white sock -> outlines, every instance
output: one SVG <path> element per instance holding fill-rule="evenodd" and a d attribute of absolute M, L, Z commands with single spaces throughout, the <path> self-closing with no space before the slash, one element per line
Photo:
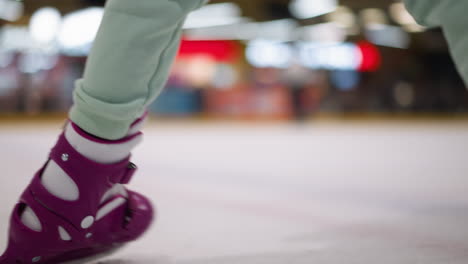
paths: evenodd
<path fill-rule="evenodd" d="M 101 141 L 103 142 L 89 140 L 88 138 L 83 137 L 77 129 L 80 129 L 73 126 L 70 122 L 65 129 L 65 136 L 67 140 L 72 146 L 76 150 L 81 154 L 89 159 L 90 159 L 99 163 L 110 164 L 118 162 L 128 157 L 132 149 L 141 142 L 143 136 L 139 135 L 135 136 L 129 140 L 118 143 L 117 144 L 112 141 Z"/>
<path fill-rule="evenodd" d="M 85 132 L 75 125 L 70 122 L 66 125 L 65 132 L 65 137 L 72 147 L 82 155 L 93 161 L 105 164 L 110 164 L 118 162 L 128 157 L 132 149 L 142 141 L 142 135 L 138 133 L 142 128 L 146 119 L 146 115 L 136 121 L 129 130 L 129 139 L 117 141 L 94 140 L 90 137 L 84 136 Z M 41 180 L 43 185 L 50 193 L 59 198 L 66 201 L 74 201 L 78 199 L 80 194 L 78 188 L 74 182 L 54 161 L 50 161 L 44 170 Z M 27 207 L 21 216 L 21 220 L 25 225 L 33 230 L 39 231 L 43 228 L 38 218 L 31 208 Z M 101 203 L 103 203 L 117 195 L 121 195 L 126 198 L 128 194 L 121 184 L 117 184 L 102 196 Z M 114 208 L 106 208 L 106 212 L 110 212 Z M 115 208 L 122 203 L 115 203 Z"/>

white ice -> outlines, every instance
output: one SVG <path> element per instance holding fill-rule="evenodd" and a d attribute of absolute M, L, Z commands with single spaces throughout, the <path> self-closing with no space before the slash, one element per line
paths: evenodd
<path fill-rule="evenodd" d="M 383 122 L 312 123 L 300 126 L 276 124 L 257 125 L 218 123 L 151 123 L 145 133 L 145 142 L 135 151 L 134 161 L 141 167 L 130 187 L 151 196 L 158 208 L 158 220 L 153 229 L 142 239 L 100 263 L 107 264 L 359 264 L 367 263 L 397 264 L 468 264 L 468 124 L 464 122 L 413 122 Z M 0 212 L 0 252 L 4 248 L 6 240 L 7 218 L 14 203 L 34 172 L 41 166 L 60 129 L 60 124 L 30 124 L 14 125 L 0 122 L 1 205 Z"/>

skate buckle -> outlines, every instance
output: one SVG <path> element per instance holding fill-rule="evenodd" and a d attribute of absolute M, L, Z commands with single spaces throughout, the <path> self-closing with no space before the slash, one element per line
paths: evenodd
<path fill-rule="evenodd" d="M 120 181 L 121 184 L 128 184 L 131 180 L 137 169 L 137 167 L 134 163 L 130 162 L 127 167 L 126 170 L 125 174 L 122 177 Z"/>
<path fill-rule="evenodd" d="M 113 184 L 128 184 L 131 180 L 137 169 L 137 167 L 135 164 L 130 162 L 123 170 L 124 170 L 123 173 L 121 173 L 115 174 L 109 177 L 110 182 Z"/>

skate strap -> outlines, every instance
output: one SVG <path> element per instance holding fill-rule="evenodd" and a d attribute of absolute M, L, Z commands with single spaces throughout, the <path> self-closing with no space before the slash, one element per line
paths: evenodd
<path fill-rule="evenodd" d="M 112 164 L 104 164 L 95 162 L 82 155 L 71 146 L 64 135 L 61 135 L 56 145 L 51 151 L 50 158 L 59 164 L 66 171 L 69 176 L 75 180 L 81 181 L 87 178 L 82 175 L 75 175 L 80 174 L 95 175 L 95 178 L 90 179 L 94 182 L 107 179 L 108 183 L 115 184 L 119 183 L 124 184 L 129 183 L 137 169 L 137 167 L 134 163 L 130 162 L 130 156 L 120 162 Z M 76 180 L 74 176 L 78 177 Z"/>
<path fill-rule="evenodd" d="M 76 185 L 79 191 L 79 198 L 75 201 L 65 201 L 55 196 L 47 191 L 41 182 L 41 176 L 45 166 L 37 173 L 30 185 L 29 189 L 36 200 L 45 206 L 51 211 L 59 215 L 66 217 L 74 226 L 79 227 L 84 218 L 92 215 L 94 218 L 100 206 L 100 201 L 104 194 L 117 183 L 125 184 L 129 183 L 137 169 L 137 166 L 129 161 L 130 156 L 120 162 L 112 164 L 101 164 L 88 159 L 82 155 L 73 148 L 62 134 L 59 138 L 57 143 L 50 153 L 49 160 L 55 162 L 70 178 Z"/>

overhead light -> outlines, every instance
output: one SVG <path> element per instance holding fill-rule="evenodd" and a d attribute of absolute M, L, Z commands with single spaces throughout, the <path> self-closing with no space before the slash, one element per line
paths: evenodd
<path fill-rule="evenodd" d="M 49 43 L 55 40 L 58 34 L 61 24 L 61 17 L 60 13 L 56 8 L 50 7 L 46 7 L 39 9 L 32 15 L 29 26 L 29 31 L 33 39 L 40 43 L 45 44 Z"/>
<path fill-rule="evenodd" d="M 362 60 L 361 55 L 357 46 L 351 43 L 327 44 L 320 44 L 313 42 L 303 42 L 296 44 L 298 45 L 300 62 L 306 67 L 313 69 L 345 70 L 357 70 Z"/>
<path fill-rule="evenodd" d="M 289 8 L 291 12 L 296 18 L 301 19 L 306 19 L 322 15 L 327 13 L 332 12 L 337 8 L 338 4 L 338 0 L 293 0 L 290 4 Z"/>
<path fill-rule="evenodd" d="M 310 26 L 307 26 L 299 28 L 298 31 L 300 35 L 301 40 L 312 42 L 331 43 L 339 43 L 345 41 L 347 34 L 346 29 L 339 27 L 337 23 L 332 22 L 328 23 L 323 23 Z"/>
<path fill-rule="evenodd" d="M 104 13 L 104 9 L 99 7 L 93 7 L 70 13 L 64 17 L 60 33 L 58 38 L 61 48 L 66 51 L 75 50 L 80 50 L 80 52 L 86 52 L 94 40 L 96 36 Z"/>
<path fill-rule="evenodd" d="M 15 21 L 17 20 L 23 15 L 24 7 L 23 3 L 18 1 L 4 0 L 0 0 L 0 19 L 2 19 L 10 21 Z"/>
<path fill-rule="evenodd" d="M 343 6 L 338 6 L 335 11 L 328 14 L 327 13 L 327 17 L 328 21 L 336 23 L 338 26 L 347 28 L 351 28 L 355 26 L 356 26 L 357 22 L 356 21 L 356 16 L 353 11 L 349 7 Z"/>
<path fill-rule="evenodd" d="M 183 27 L 186 28 L 197 28 L 218 26 L 234 24 L 239 23 L 246 19 L 241 17 L 241 11 L 240 7 L 236 4 L 232 3 L 221 3 L 219 4 L 215 4 L 207 5 L 201 8 L 190 13 L 187 18 Z"/>
<path fill-rule="evenodd" d="M 391 16 L 393 20 L 402 25 L 413 24 L 417 23 L 416 22 L 412 16 L 407 10 L 402 2 L 397 2 L 390 5 L 389 10 Z"/>
<path fill-rule="evenodd" d="M 388 24 L 388 21 L 386 13 L 382 9 L 376 8 L 366 8 L 361 11 L 359 15 L 360 17 L 361 23 L 366 27 L 373 27 Z"/>
<path fill-rule="evenodd" d="M 407 32 L 421 32 L 425 30 L 425 27 L 418 25 L 414 18 L 412 16 L 407 10 L 403 3 L 399 2 L 395 3 L 393 3 L 389 8 L 389 12 L 393 20 L 400 24 Z"/>
<path fill-rule="evenodd" d="M 185 21 L 184 27 L 185 29 L 196 28 L 212 27 L 217 26 L 222 26 L 226 25 L 237 24 L 245 21 L 245 18 L 237 17 L 227 17 L 223 18 L 211 17 L 207 17 L 202 19 L 196 18 L 187 18 L 186 23 Z"/>
<path fill-rule="evenodd" d="M 326 19 L 328 22 L 332 22 L 334 23 L 339 27 L 346 29 L 346 33 L 349 35 L 359 35 L 360 31 L 360 28 L 357 20 L 357 16 L 356 15 L 352 9 L 346 6 L 338 6 L 335 11 L 330 13 L 326 15 Z"/>
<path fill-rule="evenodd" d="M 184 32 L 184 38 L 192 40 L 240 40 L 249 39 L 249 37 L 245 38 L 245 36 L 249 36 L 253 35 L 249 31 L 250 27 L 247 25 L 251 23 L 247 23 L 241 22 L 243 23 L 235 24 L 218 26 L 208 27 L 194 28 L 186 29 Z M 245 22 L 248 22 L 247 18 Z"/>
<path fill-rule="evenodd" d="M 405 31 L 412 33 L 424 32 L 426 29 L 426 27 L 421 26 L 417 24 L 407 24 L 409 25 L 404 25 L 402 26 Z"/>
<path fill-rule="evenodd" d="M 297 27 L 297 23 L 291 19 L 283 19 L 274 21 L 255 23 L 246 21 L 242 23 L 229 25 L 200 28 L 187 29 L 185 36 L 190 39 L 201 39 L 205 40 L 209 39 L 226 40 L 246 40 L 265 39 L 279 41 L 290 41 L 295 39 L 295 30 Z"/>
<path fill-rule="evenodd" d="M 262 68 L 266 68 L 270 67 L 275 68 L 286 68 L 290 66 L 294 53 L 293 48 L 289 45 L 285 43 L 277 41 L 265 40 L 258 39 L 260 40 L 254 40 L 249 42 L 246 49 L 246 57 L 249 63 L 255 67 Z"/>
<path fill-rule="evenodd" d="M 316 69 L 338 70 L 367 71 L 375 71 L 380 67 L 381 57 L 377 48 L 372 44 L 365 42 L 356 44 L 351 43 L 322 44 L 314 42 L 299 42 L 297 45 L 300 63 L 307 68 Z"/>
<path fill-rule="evenodd" d="M 294 20 L 290 19 L 280 19 L 282 20 L 277 20 L 266 22 L 261 23 L 257 23 L 257 38 L 263 39 L 267 39 L 281 41 L 289 41 L 293 40 L 294 36 L 295 29 L 297 28 L 297 24 Z"/>
<path fill-rule="evenodd" d="M 33 49 L 37 46 L 35 41 L 33 40 L 29 31 L 26 27 L 22 26 L 6 25 L 0 29 L 0 46 L 2 50 L 7 51 L 23 51 Z"/>
<path fill-rule="evenodd" d="M 367 28 L 365 34 L 367 39 L 371 42 L 377 45 L 398 48 L 408 48 L 410 41 L 410 37 L 407 32 L 396 26 L 382 25 L 377 26 L 375 23 L 374 26 Z"/>

